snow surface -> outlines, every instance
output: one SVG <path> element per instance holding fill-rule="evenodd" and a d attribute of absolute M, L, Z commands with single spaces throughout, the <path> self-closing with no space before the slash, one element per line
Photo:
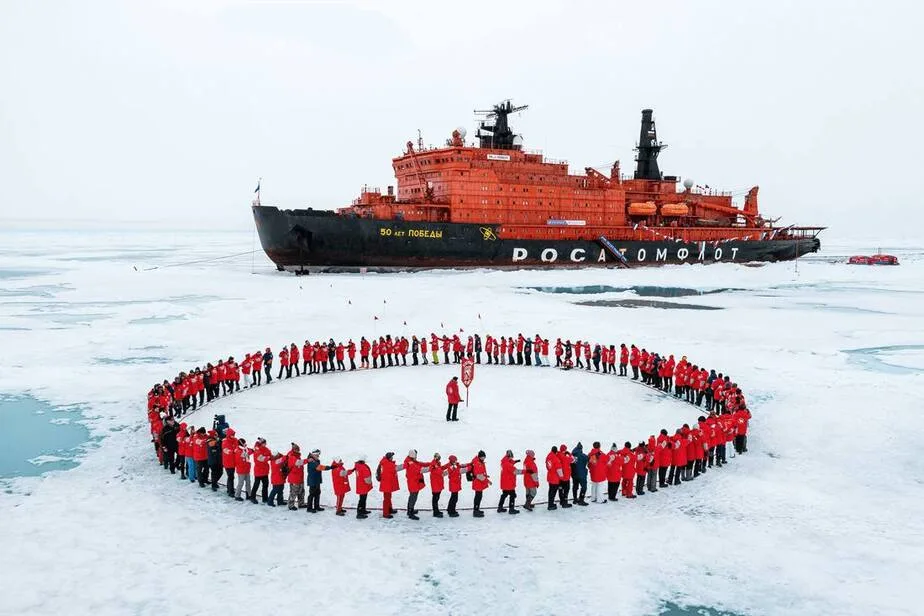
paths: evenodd
<path fill-rule="evenodd" d="M 924 345 L 924 249 L 882 246 L 903 260 L 898 268 L 847 267 L 833 256 L 872 251 L 868 247 L 842 246 L 796 264 L 673 266 L 656 269 L 291 276 L 277 273 L 260 254 L 209 260 L 250 250 L 251 234 L 59 233 L 0 233 L 0 344 L 5 358 L 0 393 L 33 395 L 54 405 L 79 404 L 95 442 L 75 469 L 7 480 L 0 498 L 0 567 L 6 587 L 0 598 L 0 614 L 237 612 L 300 606 L 322 613 L 472 613 L 499 609 L 516 614 L 593 611 L 621 614 L 655 614 L 663 604 L 700 605 L 746 614 L 919 614 L 916 592 L 924 553 L 924 464 L 920 455 L 920 401 L 924 386 L 918 349 Z M 341 518 L 283 511 L 230 501 L 172 478 L 153 463 L 144 418 L 144 393 L 152 383 L 211 358 L 307 339 L 459 330 L 635 342 L 729 371 L 746 391 L 754 413 L 749 454 L 689 485 L 625 503 L 555 512 L 422 521 Z M 375 461 L 384 449 L 434 451 L 488 449 L 491 473 L 505 448 L 544 450 L 552 441 L 638 439 L 671 420 L 688 421 L 696 412 L 637 386 L 598 376 L 557 373 L 551 369 L 479 368 L 465 420 L 449 427 L 440 419 L 447 368 L 430 367 L 297 380 L 216 403 L 251 437 L 264 435 L 274 448 L 293 438 L 347 460 L 361 449 Z M 721 306 L 716 312 L 574 306 L 587 296 L 545 293 L 522 288 L 602 284 L 736 290 L 669 300 Z M 855 360 L 859 349 L 879 349 L 906 370 Z M 595 299 L 630 297 L 631 293 L 594 294 Z"/>

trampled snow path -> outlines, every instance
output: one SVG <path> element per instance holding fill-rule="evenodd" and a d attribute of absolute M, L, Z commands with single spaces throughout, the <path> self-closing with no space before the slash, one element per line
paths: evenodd
<path fill-rule="evenodd" d="M 248 259 L 144 271 L 132 269 L 242 251 L 251 235 L 96 234 L 81 235 L 5 234 L 0 251 L 0 270 L 26 270 L 25 274 L 0 279 L 0 335 L 5 356 L 0 392 L 30 392 L 54 404 L 85 403 L 92 434 L 103 437 L 75 470 L 13 481 L 0 497 L 0 566 L 7 589 L 0 597 L 0 613 L 205 613 L 221 605 L 232 612 L 290 605 L 344 613 L 471 613 L 497 609 L 524 614 L 571 610 L 651 615 L 663 601 L 726 608 L 741 614 L 916 614 L 916 570 L 924 556 L 924 466 L 918 449 L 921 372 L 891 372 L 849 360 L 848 349 L 924 344 L 924 265 L 919 248 L 897 268 L 851 268 L 818 260 L 753 268 L 731 265 L 643 270 L 545 272 L 458 272 L 384 276 L 282 276 L 262 262 L 253 276 Z M 404 320 L 425 332 L 463 328 L 468 332 L 569 332 L 572 337 L 636 341 L 730 370 L 746 389 L 754 414 L 750 454 L 690 485 L 636 501 L 550 514 L 435 520 L 381 522 L 272 512 L 193 489 L 154 466 L 144 424 L 143 394 L 153 381 L 230 350 L 361 333 L 405 333 Z M 525 286 L 620 284 L 742 290 L 690 299 L 726 308 L 708 312 L 577 307 L 578 297 L 521 290 Z M 487 370 L 477 376 L 472 402 L 501 405 L 510 393 L 489 387 Z M 439 414 L 445 373 L 419 386 Z M 510 375 L 510 385 L 540 399 L 532 376 Z M 600 396 L 595 377 L 573 395 Z M 415 437 L 408 446 L 437 448 Z M 594 299 L 633 297 L 615 292 Z"/>

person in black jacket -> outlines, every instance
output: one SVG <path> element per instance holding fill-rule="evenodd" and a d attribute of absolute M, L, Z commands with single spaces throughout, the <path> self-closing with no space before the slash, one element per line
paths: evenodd
<path fill-rule="evenodd" d="M 266 383 L 268 384 L 272 382 L 272 375 L 271 377 L 273 358 L 273 354 L 270 347 L 266 347 L 266 349 L 263 355 L 263 367 L 266 378 Z"/>
<path fill-rule="evenodd" d="M 523 352 L 525 361 L 525 365 L 530 366 L 532 365 L 532 338 L 526 337 L 524 341 L 524 350 Z"/>
<path fill-rule="evenodd" d="M 168 416 L 165 421 L 161 434 L 160 441 L 163 451 L 163 465 L 165 469 L 169 468 L 171 474 L 175 474 L 176 470 L 177 439 L 178 431 L 178 426 L 173 416 Z"/>
<path fill-rule="evenodd" d="M 475 359 L 476 363 L 481 364 L 482 342 L 479 334 L 476 333 L 474 336 L 474 347 Z"/>
<path fill-rule="evenodd" d="M 221 446 L 218 437 L 217 431 L 213 429 L 208 432 L 207 447 L 207 460 L 210 471 L 211 487 L 213 491 L 217 491 L 219 481 L 223 471 Z"/>

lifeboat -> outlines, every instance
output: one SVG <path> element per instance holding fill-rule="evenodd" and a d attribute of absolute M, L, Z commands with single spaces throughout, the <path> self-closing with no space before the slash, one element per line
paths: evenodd
<path fill-rule="evenodd" d="M 689 213 L 689 207 L 684 203 L 670 203 L 662 205 L 661 210 L 661 215 L 667 217 L 676 217 L 687 216 Z"/>
<path fill-rule="evenodd" d="M 628 209 L 628 214 L 631 216 L 651 216 L 656 214 L 657 210 L 656 204 L 652 201 L 647 201 L 645 202 L 638 202 L 629 204 Z"/>

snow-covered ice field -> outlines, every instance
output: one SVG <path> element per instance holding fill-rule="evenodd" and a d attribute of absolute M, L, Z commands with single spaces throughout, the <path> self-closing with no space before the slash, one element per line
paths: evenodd
<path fill-rule="evenodd" d="M 684 266 L 655 269 L 291 276 L 277 273 L 261 254 L 211 260 L 251 250 L 251 234 L 2 232 L 0 246 L 0 422 L 10 427 L 17 413 L 40 414 L 48 431 L 80 422 L 88 431 L 85 442 L 63 445 L 37 427 L 29 455 L 20 446 L 0 453 L 0 469 L 17 466 L 8 456 L 29 456 L 35 473 L 0 473 L 1 614 L 181 614 L 283 610 L 318 613 L 434 614 L 595 612 L 621 614 L 694 613 L 692 605 L 737 614 L 920 614 L 920 564 L 924 559 L 924 463 L 920 454 L 920 407 L 924 386 L 924 248 L 882 246 L 902 259 L 900 267 L 851 267 L 833 262 L 835 256 L 870 250 L 868 246 L 830 248 L 797 264 Z M 239 504 L 180 482 L 153 463 L 144 412 L 144 394 L 152 383 L 207 360 L 307 339 L 454 331 L 526 335 L 634 342 L 730 372 L 746 391 L 754 416 L 748 454 L 690 484 L 628 503 L 510 516 L 487 513 L 485 519 L 358 520 Z M 433 366 L 298 379 L 219 401 L 202 413 L 222 412 L 250 439 L 262 434 L 276 450 L 293 440 L 346 460 L 365 452 L 373 465 L 385 450 L 455 453 L 465 460 L 484 447 L 493 474 L 504 448 L 545 450 L 556 442 L 633 440 L 696 418 L 696 410 L 619 379 L 541 369 L 479 367 L 462 423 L 445 424 L 443 386 L 454 369 Z M 714 311 L 578 306 L 580 300 L 639 298 L 632 290 L 585 294 L 550 292 L 598 285 L 697 289 L 714 293 L 657 300 L 723 307 Z M 76 455 L 74 468 L 44 466 Z"/>

